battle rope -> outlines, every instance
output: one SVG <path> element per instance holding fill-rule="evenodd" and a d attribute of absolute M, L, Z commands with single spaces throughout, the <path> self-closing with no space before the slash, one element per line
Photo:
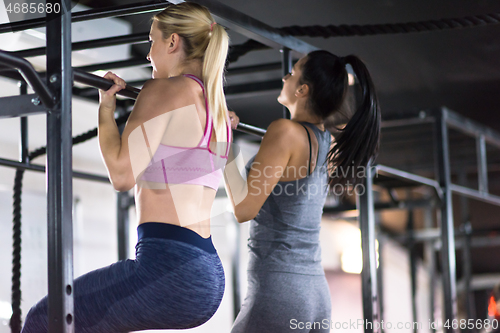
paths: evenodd
<path fill-rule="evenodd" d="M 320 26 L 316 25 L 308 26 L 293 26 L 277 28 L 281 33 L 293 36 L 300 37 L 304 36 L 311 37 L 321 37 L 325 38 L 336 37 L 361 36 L 389 34 L 411 33 L 467 28 L 500 24 L 500 13 L 492 13 L 490 14 L 483 14 L 458 18 L 431 20 L 413 22 L 389 24 L 349 25 L 337 25 Z M 242 44 L 232 46 L 229 55 L 231 62 L 235 61 L 241 56 L 253 50 L 270 48 L 267 46 L 254 40 L 250 40 Z"/>
<path fill-rule="evenodd" d="M 25 171 L 17 168 L 15 176 L 13 200 L 13 228 L 12 277 L 11 299 L 13 312 L 10 321 L 11 332 L 19 333 L 21 330 L 21 272 L 21 205 L 22 183 L 24 172 Z"/>
<path fill-rule="evenodd" d="M 389 24 L 360 25 L 296 26 L 277 28 L 281 33 L 293 36 L 324 37 L 322 38 L 389 34 L 409 33 L 466 28 L 500 24 L 500 13 L 492 13 L 458 18 Z M 21 271 L 21 204 L 22 182 L 24 171 L 17 169 L 15 178 L 13 202 L 13 251 L 12 304 L 13 312 L 10 322 L 11 332 L 19 333 L 21 329 L 21 311 L 20 307 L 21 299 L 20 281 Z M 251 51 L 267 49 L 270 47 L 251 39 L 242 44 L 231 46 L 228 55 L 228 63 L 235 62 L 242 56 Z M 97 136 L 97 127 L 73 138 L 73 144 L 81 143 Z M 29 161 L 46 153 L 46 147 L 41 147 L 30 153 Z M 117 125 L 125 123 L 129 114 L 126 114 L 116 119 Z"/>

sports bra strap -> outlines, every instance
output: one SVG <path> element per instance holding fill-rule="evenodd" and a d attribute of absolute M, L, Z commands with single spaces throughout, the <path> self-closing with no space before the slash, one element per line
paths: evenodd
<path fill-rule="evenodd" d="M 302 124 L 301 124 L 304 128 L 306 131 L 308 137 L 309 145 L 309 154 L 308 171 L 308 175 L 310 175 L 310 167 L 312 156 L 312 154 L 311 141 L 309 132 L 306 127 Z"/>
<path fill-rule="evenodd" d="M 205 91 L 204 85 L 202 80 L 196 76 L 191 74 L 183 74 L 183 76 L 188 77 L 196 81 L 201 87 L 205 98 L 205 102 L 207 117 L 207 125 L 209 129 L 210 127 L 210 133 L 208 137 L 208 141 L 206 143 L 207 146 L 210 151 L 209 145 L 212 134 L 213 128 L 213 121 L 209 111 L 208 100 Z M 227 142 L 228 147 L 226 150 L 226 156 L 228 155 L 230 142 L 230 138 L 231 132 L 229 124 L 227 124 L 227 138 L 228 144 Z M 201 143 L 204 143 L 205 141 L 206 136 L 204 136 Z"/>
<path fill-rule="evenodd" d="M 206 114 L 206 129 L 203 137 L 199 145 L 207 144 L 205 145 L 209 148 L 209 143 L 212 135 L 213 125 L 212 117 L 211 116 L 209 111 L 208 100 L 206 95 L 204 86 L 203 81 L 196 76 L 191 74 L 183 74 L 183 76 L 188 77 L 194 80 L 199 84 L 202 89 L 204 96 L 205 100 Z M 208 141 L 207 138 L 208 129 L 210 129 L 210 133 L 208 135 Z"/>

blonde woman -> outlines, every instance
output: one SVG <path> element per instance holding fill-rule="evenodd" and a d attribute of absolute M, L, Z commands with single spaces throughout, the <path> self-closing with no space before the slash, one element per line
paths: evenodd
<path fill-rule="evenodd" d="M 134 187 L 138 222 L 138 240 L 135 260 L 124 260 L 84 275 L 74 280 L 75 332 L 125 332 L 152 329 L 184 329 L 199 326 L 212 317 L 221 302 L 225 285 L 223 267 L 212 243 L 210 231 L 210 212 L 227 158 L 227 148 L 232 136 L 223 89 L 223 76 L 228 47 L 228 36 L 223 27 L 219 26 L 205 7 L 192 3 L 182 3 L 169 6 L 153 18 L 150 34 L 151 47 L 147 57 L 153 68 L 153 78 L 144 85 L 121 137 L 114 119 L 117 92 L 125 87 L 125 81 L 110 72 L 104 76 L 116 83 L 107 91 L 100 91 L 99 122 L 99 146 L 113 187 L 119 191 L 126 191 Z M 47 332 L 47 297 L 30 309 L 22 332 Z"/>

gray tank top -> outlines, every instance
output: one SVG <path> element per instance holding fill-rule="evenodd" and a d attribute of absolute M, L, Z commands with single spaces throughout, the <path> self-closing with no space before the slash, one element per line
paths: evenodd
<path fill-rule="evenodd" d="M 323 275 L 324 271 L 321 265 L 321 251 L 319 241 L 320 224 L 327 193 L 327 173 L 326 156 L 330 147 L 331 137 L 328 131 L 323 132 L 314 125 L 306 122 L 299 122 L 313 130 L 318 142 L 318 154 L 316 166 L 312 174 L 298 180 L 279 182 L 271 193 L 254 219 L 250 221 L 249 256 L 249 263 L 248 270 L 259 270 L 298 273 L 309 275 Z M 256 156 L 249 160 L 246 166 L 247 175 Z M 309 137 L 309 148 L 311 152 L 311 143 Z"/>

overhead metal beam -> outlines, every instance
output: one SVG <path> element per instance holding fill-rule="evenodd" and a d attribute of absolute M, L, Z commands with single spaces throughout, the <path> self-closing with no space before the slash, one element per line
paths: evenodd
<path fill-rule="evenodd" d="M 145 32 L 143 33 L 138 33 L 122 36 L 110 37 L 91 40 L 72 43 L 72 51 L 76 51 L 117 45 L 139 43 L 143 42 L 147 42 L 148 37 L 149 33 Z M 14 56 L 26 58 L 27 57 L 41 56 L 46 54 L 46 47 L 38 47 L 40 48 L 35 48 L 11 52 Z"/>
<path fill-rule="evenodd" d="M 394 202 L 383 202 L 374 204 L 374 210 L 402 209 L 411 209 L 418 208 L 431 207 L 435 205 L 435 201 L 426 199 L 420 200 L 414 199 L 416 200 L 402 200 Z M 347 204 L 337 206 L 333 207 L 325 206 L 323 209 L 323 213 L 328 214 L 342 213 L 348 211 L 354 211 L 357 209 L 357 205 Z"/>
<path fill-rule="evenodd" d="M 257 72 L 271 71 L 276 70 L 281 70 L 282 68 L 282 64 L 278 62 L 273 63 L 264 64 L 249 66 L 245 66 L 229 68 L 227 70 L 226 76 L 235 75 L 249 74 L 253 74 Z"/>
<path fill-rule="evenodd" d="M 498 148 L 500 148 L 500 134 L 488 127 L 467 118 L 462 116 L 457 113 L 452 111 L 447 108 L 443 107 L 440 111 L 443 115 L 446 122 L 449 126 L 462 132 L 470 135 L 474 137 L 478 137 L 483 136 L 486 143 L 493 145 Z"/>
<path fill-rule="evenodd" d="M 130 67 L 143 66 L 150 65 L 150 63 L 147 59 L 137 58 L 134 58 L 126 60 L 118 61 L 95 64 L 73 68 L 86 72 L 91 72 L 99 70 L 103 70 L 118 69 Z"/>
<path fill-rule="evenodd" d="M 102 9 L 94 9 L 72 13 L 71 18 L 71 22 L 79 22 L 101 18 L 112 17 L 141 14 L 158 11 L 163 9 L 170 4 L 169 2 L 160 3 L 156 1 L 150 1 L 148 2 L 143 2 L 134 4 L 115 6 Z M 45 18 L 40 18 L 38 19 L 33 19 L 10 23 L 0 25 L 0 33 L 13 32 L 42 27 L 46 25 Z"/>
<path fill-rule="evenodd" d="M 193 0 L 193 2 L 206 6 L 210 11 L 218 23 L 228 28 L 249 38 L 257 41 L 272 48 L 279 49 L 286 47 L 302 55 L 318 49 L 318 48 L 296 38 L 282 33 L 278 30 L 215 0 Z M 147 2 L 137 3 L 138 4 L 117 6 L 103 9 L 95 9 L 74 13 L 72 15 L 72 22 L 77 22 L 101 18 L 140 14 L 159 11 L 167 7 L 170 3 Z M 0 25 L 0 33 L 25 30 L 45 26 L 44 20 L 40 19 L 34 19 L 21 22 L 10 23 Z"/>
<path fill-rule="evenodd" d="M 454 184 L 450 184 L 450 189 L 453 193 L 457 193 L 476 200 L 481 201 L 495 205 L 500 206 L 500 196 L 495 195 L 483 192 L 466 187 Z"/>
<path fill-rule="evenodd" d="M 274 90 L 281 90 L 282 86 L 282 80 L 269 80 L 267 81 L 255 82 L 243 84 L 232 85 L 225 87 L 225 93 L 228 97 L 233 98 L 247 96 L 257 93 L 268 92 Z"/>
<path fill-rule="evenodd" d="M 436 192 L 439 197 L 442 197 L 443 193 L 438 181 L 424 177 L 407 172 L 386 166 L 382 165 L 376 165 L 376 174 L 378 174 L 405 180 L 410 180 L 410 181 L 418 183 L 432 187 Z"/>
<path fill-rule="evenodd" d="M 318 48 L 296 38 L 282 33 L 277 29 L 270 26 L 230 7 L 214 0 L 190 0 L 193 2 L 206 6 L 210 11 L 214 17 L 217 23 L 226 27 L 249 38 L 257 41 L 272 48 L 279 49 L 285 47 L 298 53 L 304 55 L 313 51 L 318 50 Z"/>

